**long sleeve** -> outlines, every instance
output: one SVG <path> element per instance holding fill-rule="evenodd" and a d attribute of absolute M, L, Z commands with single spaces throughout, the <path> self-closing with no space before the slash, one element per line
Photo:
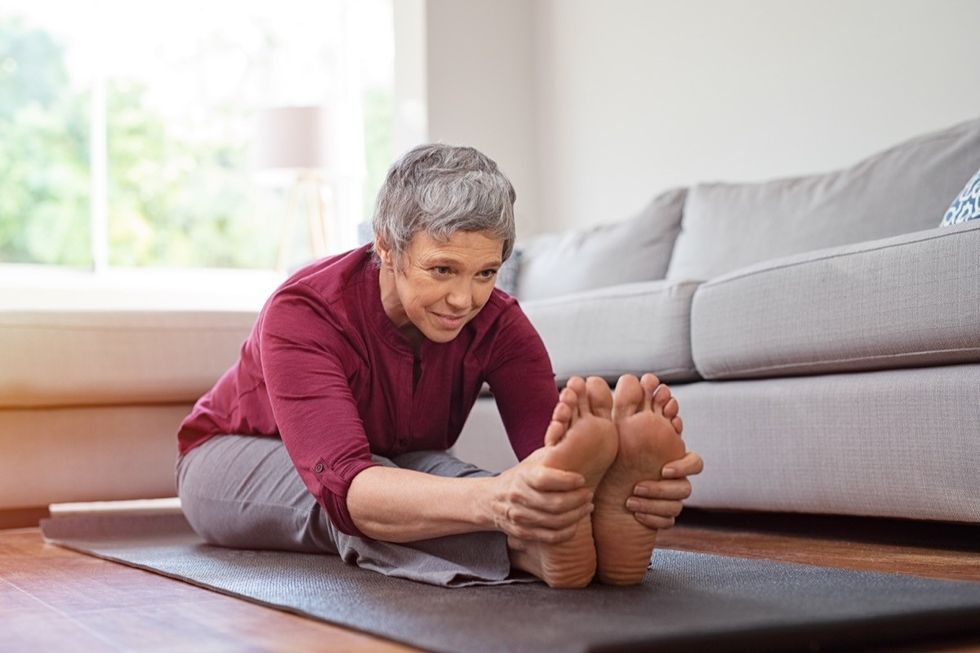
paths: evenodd
<path fill-rule="evenodd" d="M 515 304 L 502 324 L 495 341 L 486 377 L 494 396 L 512 447 L 518 459 L 522 460 L 543 445 L 545 432 L 559 398 L 553 369 L 545 347 L 540 337 L 522 310 Z"/>
<path fill-rule="evenodd" d="M 347 492 L 354 477 L 366 468 L 378 464 L 372 461 L 368 439 L 353 396 L 344 363 L 351 364 L 354 351 L 351 343 L 330 318 L 325 304 L 312 288 L 298 283 L 270 300 L 260 332 L 262 356 L 261 365 L 272 410 L 284 445 L 306 486 L 324 508 L 335 525 L 345 533 L 362 536 L 354 524 L 346 505 Z"/>

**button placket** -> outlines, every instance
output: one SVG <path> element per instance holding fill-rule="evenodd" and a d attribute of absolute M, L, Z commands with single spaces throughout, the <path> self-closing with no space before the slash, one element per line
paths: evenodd
<path fill-rule="evenodd" d="M 415 354 L 411 353 L 402 360 L 408 362 L 403 368 L 403 381 L 399 395 L 399 403 L 402 408 L 399 415 L 404 417 L 402 423 L 397 424 L 395 436 L 395 444 L 400 454 L 406 452 L 408 448 L 409 437 L 403 429 L 411 429 L 413 415 L 415 387 L 414 378 Z"/>

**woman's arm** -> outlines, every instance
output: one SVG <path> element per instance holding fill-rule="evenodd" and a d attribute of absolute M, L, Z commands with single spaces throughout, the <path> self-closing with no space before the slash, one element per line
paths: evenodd
<path fill-rule="evenodd" d="M 343 339 L 318 312 L 323 305 L 301 287 L 275 297 L 262 329 L 263 367 L 270 399 L 282 440 L 304 482 L 342 532 L 393 542 L 404 542 L 452 534 L 495 529 L 522 538 L 556 542 L 571 538 L 577 521 L 591 509 L 590 496 L 580 475 L 541 466 L 539 457 L 492 478 L 442 478 L 417 472 L 380 466 L 371 460 L 369 447 L 345 373 L 341 354 L 332 348 Z M 526 442 L 528 453 L 542 444 L 547 415 L 535 443 Z"/>
<path fill-rule="evenodd" d="M 495 338 L 485 373 L 512 447 L 518 459 L 522 460 L 543 445 L 545 433 L 558 400 L 558 390 L 552 365 L 543 341 L 518 304 L 511 304 Z"/>
<path fill-rule="evenodd" d="M 264 310 L 259 326 L 262 371 L 273 415 L 285 448 L 304 483 L 338 529 L 347 534 L 360 535 L 348 512 L 345 499 L 350 481 L 363 470 L 379 464 L 372 460 L 369 443 L 348 381 L 345 360 L 350 360 L 349 347 L 326 311 L 327 304 L 311 289 L 301 283 L 275 294 Z"/>
<path fill-rule="evenodd" d="M 550 362 L 540 338 L 518 306 L 514 303 L 499 324 L 488 359 L 483 361 L 485 378 L 489 382 L 515 454 L 522 462 L 496 477 L 456 479 L 432 476 L 408 470 L 376 467 L 362 471 L 353 479 L 347 494 L 347 508 L 357 529 L 375 539 L 398 542 L 483 530 L 497 530 L 521 539 L 555 543 L 567 540 L 574 534 L 577 523 L 592 510 L 591 494 L 584 486 L 584 478 L 579 474 L 545 467 L 539 463 L 543 455 L 544 435 L 559 397 Z"/>
<path fill-rule="evenodd" d="M 495 477 L 459 478 L 439 477 L 411 470 L 378 466 L 363 470 L 352 481 L 347 494 L 347 508 L 355 525 L 366 537 L 391 542 L 406 542 L 469 532 L 494 530 L 523 539 L 557 543 L 571 538 L 580 519 L 592 511 L 591 492 L 584 487 L 584 479 L 581 475 L 543 466 L 540 462 L 543 451 L 534 453 L 518 465 Z"/>

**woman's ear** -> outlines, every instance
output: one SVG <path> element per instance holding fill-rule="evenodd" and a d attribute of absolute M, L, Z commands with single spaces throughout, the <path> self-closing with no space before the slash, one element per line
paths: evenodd
<path fill-rule="evenodd" d="M 390 249 L 384 245 L 384 244 L 380 239 L 376 237 L 374 243 L 374 249 L 380 259 L 382 266 L 389 269 L 393 268 L 392 257 Z"/>

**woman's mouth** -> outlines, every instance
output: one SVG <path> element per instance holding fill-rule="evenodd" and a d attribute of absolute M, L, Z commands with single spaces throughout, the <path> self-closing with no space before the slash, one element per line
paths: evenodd
<path fill-rule="evenodd" d="M 434 315 L 439 326 L 444 329 L 449 330 L 456 330 L 464 324 L 466 320 L 466 315 L 459 315 L 461 316 L 443 314 L 434 312 L 433 315 Z"/>

